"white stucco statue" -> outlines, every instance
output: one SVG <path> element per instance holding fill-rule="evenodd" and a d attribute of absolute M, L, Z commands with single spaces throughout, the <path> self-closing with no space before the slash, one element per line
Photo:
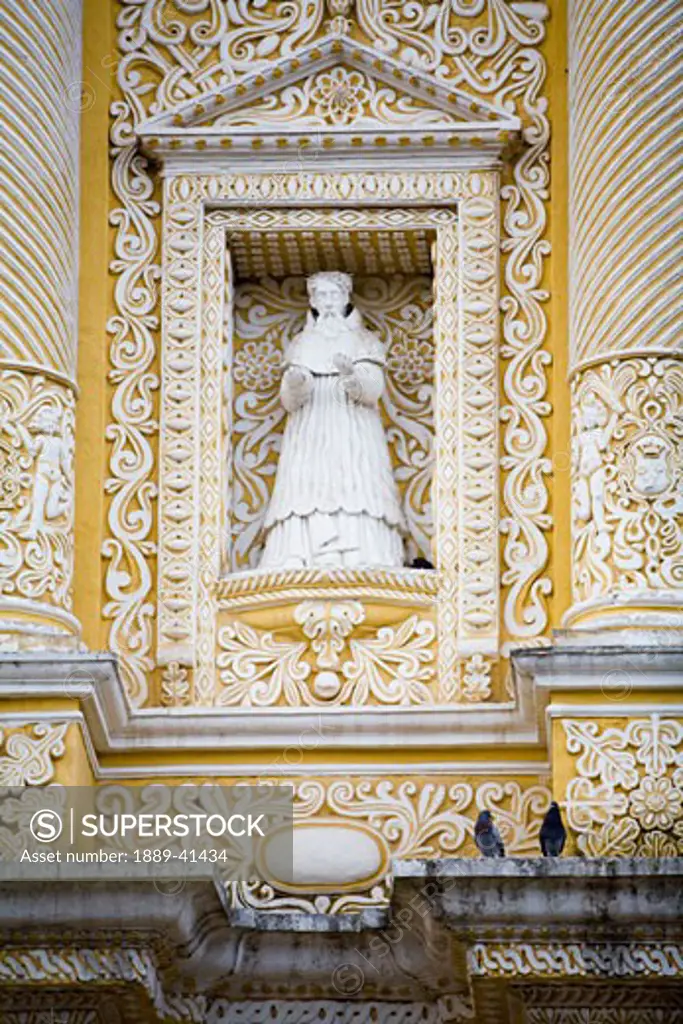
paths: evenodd
<path fill-rule="evenodd" d="M 347 273 L 323 272 L 309 278 L 307 284 L 311 307 L 303 331 L 295 337 L 285 353 L 280 398 L 288 414 L 273 493 L 264 524 L 266 538 L 261 568 L 296 568 L 316 566 L 402 566 L 404 559 L 402 534 L 404 523 L 378 404 L 384 385 L 384 350 L 379 338 L 364 328 L 359 312 L 349 305 L 353 281 Z"/>

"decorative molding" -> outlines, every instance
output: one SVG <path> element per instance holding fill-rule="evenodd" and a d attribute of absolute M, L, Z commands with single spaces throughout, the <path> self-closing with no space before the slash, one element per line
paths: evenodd
<path fill-rule="evenodd" d="M 683 313 L 678 295 L 678 268 L 683 257 L 683 241 L 676 225 L 676 187 L 681 164 L 676 131 L 681 117 L 675 94 L 683 69 L 683 12 L 676 0 L 644 0 L 638 5 L 637 20 L 633 9 L 617 0 L 571 0 L 568 6 L 569 61 L 570 213 L 571 233 L 569 251 L 570 360 L 574 372 L 596 359 L 680 352 L 683 329 Z"/>
<path fill-rule="evenodd" d="M 664 942 L 584 943 L 489 943 L 477 942 L 468 951 L 468 968 L 473 977 L 497 977 L 536 976 L 562 979 L 575 976 L 609 978 L 680 978 L 683 971 L 683 946 Z"/>
<path fill-rule="evenodd" d="M 458 652 L 499 654 L 499 559 L 497 555 L 499 528 L 498 341 L 499 272 L 497 252 L 499 241 L 498 180 L 474 175 L 470 183 L 470 194 L 460 207 L 459 263 L 463 280 L 459 300 L 459 323 L 455 338 L 459 388 L 456 435 L 459 470 L 456 490 L 459 520 L 457 570 L 459 593 Z M 450 499 L 442 491 L 441 499 L 447 503 Z M 439 438 L 439 445 L 448 444 Z"/>
<path fill-rule="evenodd" d="M 220 579 L 216 588 L 219 605 L 222 610 L 234 610 L 267 605 L 270 600 L 278 604 L 310 598 L 333 598 L 343 591 L 346 596 L 355 599 L 366 598 L 374 602 L 389 601 L 393 604 L 434 605 L 440 588 L 440 574 L 436 571 L 373 568 L 363 569 L 340 569 L 325 570 L 315 569 L 260 571 L 233 574 Z"/>
<path fill-rule="evenodd" d="M 671 1009 L 672 990 L 665 978 L 660 984 L 648 980 L 644 985 L 620 984 L 609 986 L 594 980 L 581 984 L 571 980 L 564 984 L 528 984 L 516 985 L 515 992 L 527 1008 L 527 1014 L 532 1008 L 565 1009 L 570 1008 L 575 1014 L 581 1007 L 585 1014 L 602 1010 L 612 1011 L 651 1011 L 656 1008 Z M 655 1019 L 654 1024 L 668 1024 L 668 1020 Z M 577 1024 L 585 1024 L 580 1018 Z M 604 1024 L 599 1018 L 597 1024 Z M 617 1024 L 623 1023 L 617 1017 Z"/>
<path fill-rule="evenodd" d="M 73 946 L 60 949 L 8 947 L 0 950 L 0 983 L 9 988 L 21 985 L 48 984 L 57 987 L 62 986 L 109 985 L 123 982 L 127 986 L 138 985 L 148 993 L 154 1009 L 161 1015 L 167 1008 L 153 956 L 145 950 L 130 948 L 86 948 Z M 180 1020 L 184 1019 L 176 1015 L 170 1019 Z M 196 1022 L 201 1018 L 193 1017 Z"/>
<path fill-rule="evenodd" d="M 354 1007 L 366 1001 L 423 1001 L 425 990 L 443 1011 L 472 1018 L 472 1002 L 476 999 L 477 1021 L 482 1008 L 479 998 L 503 981 L 503 997 L 540 988 L 551 997 L 535 1005 L 548 1005 L 569 986 L 575 995 L 589 985 L 607 995 L 611 978 L 617 1008 L 625 1005 L 625 992 L 649 989 L 657 1006 L 665 986 L 680 985 L 681 927 L 676 905 L 680 893 L 681 860 L 661 860 L 655 867 L 644 861 L 550 859 L 539 874 L 537 860 L 512 858 L 493 863 L 482 858 L 396 860 L 390 912 L 366 910 L 357 916 L 333 916 L 318 912 L 264 914 L 231 906 L 216 879 L 188 879 L 170 895 L 164 886 L 140 885 L 137 879 L 85 880 L 49 879 L 28 891 L 4 881 L 0 903 L 0 928 L 4 941 L 0 962 L 6 970 L 6 989 L 30 988 L 32 981 L 54 988 L 114 990 L 124 978 L 130 991 L 139 990 L 157 1011 L 192 1007 L 195 992 L 221 992 L 220 1000 L 247 1008 L 260 1000 L 278 1008 L 271 991 L 295 960 L 301 983 L 296 994 L 302 1000 L 344 999 Z M 575 928 L 592 941 L 548 934 L 548 921 L 559 898 L 573 900 Z M 656 931 L 657 941 L 614 939 L 630 925 L 633 932 Z M 29 945 L 24 926 L 39 917 L 42 936 Z M 500 942 L 501 900 L 508 910 L 507 937 Z M 344 983 L 354 978 L 361 983 L 353 993 Z M 485 972 L 471 975 L 468 968 L 483 963 Z M 350 963 L 362 969 L 346 972 L 336 969 Z M 608 900 L 618 920 L 602 911 Z M 188 936 L 199 936 L 203 941 L 188 944 Z M 198 1022 L 213 1019 L 206 1011 Z"/>
<path fill-rule="evenodd" d="M 623 600 L 615 606 L 613 615 L 629 616 L 628 606 L 641 604 L 650 596 L 683 604 L 683 458 L 683 363 L 677 359 L 629 358 L 592 367 L 576 375 L 572 382 L 573 430 L 573 590 L 580 608 L 570 614 L 572 620 L 590 614 L 594 604 L 598 612 L 604 609 L 604 599 L 619 592 Z"/>
<path fill-rule="evenodd" d="M 461 239 L 436 266 L 437 314 L 445 317 L 436 352 L 437 423 L 445 423 L 443 437 L 437 428 L 436 485 L 449 499 L 435 502 L 435 512 L 450 524 L 436 529 L 441 538 L 440 557 L 451 559 L 451 568 L 440 570 L 439 610 L 452 602 L 451 618 L 458 622 L 457 602 L 461 606 L 462 638 L 454 645 L 447 630 L 439 662 L 442 702 L 460 698 L 460 646 L 467 657 L 479 651 L 496 654 L 498 622 L 497 601 L 498 544 L 496 528 L 497 491 L 496 286 L 496 179 L 494 175 L 445 173 L 400 176 L 379 172 L 374 175 L 320 174 L 313 186 L 319 201 L 331 201 L 348 188 L 365 190 L 370 209 L 353 211 L 272 209 L 270 200 L 244 212 L 242 187 L 260 194 L 281 190 L 282 180 L 256 175 L 188 176 L 166 179 L 164 249 L 169 270 L 164 291 L 164 323 L 168 325 L 163 351 L 162 438 L 160 454 L 159 640 L 158 661 L 194 667 L 194 700 L 211 704 L 216 653 L 211 645 L 217 609 L 217 571 L 224 505 L 220 470 L 223 432 L 221 403 L 225 301 L 220 298 L 227 267 L 217 230 L 244 231 L 256 223 L 259 231 L 333 229 L 340 223 L 370 230 L 401 224 L 405 227 L 432 226 L 438 238 Z M 426 190 L 440 203 L 458 201 L 464 212 L 456 229 L 452 209 L 386 210 L 375 205 L 386 198 L 423 199 Z M 464 405 L 468 427 L 462 427 L 459 457 L 453 447 L 451 420 L 457 423 Z M 461 292 L 460 330 L 470 349 L 458 352 L 455 305 Z M 201 204 L 209 200 L 224 203 L 228 208 L 209 214 L 204 228 Z M 450 497 L 453 487 L 464 497 L 457 518 L 453 516 Z M 458 360 L 464 365 L 460 375 L 453 374 Z M 230 289 L 231 308 L 238 301 Z M 268 601 L 267 592 L 261 588 L 260 599 Z M 448 401 L 451 414 L 439 406 Z M 355 596 L 340 590 L 338 598 Z"/>
<path fill-rule="evenodd" d="M 0 63 L 6 69 L 2 126 L 4 156 L 2 205 L 6 231 L 3 243 L 3 305 L 1 315 L 0 362 L 53 371 L 73 384 L 76 368 L 78 271 L 79 116 L 86 100 L 82 95 L 81 66 L 82 0 L 67 0 L 41 8 L 15 0 L 6 0 L 0 13 Z"/>
<path fill-rule="evenodd" d="M 261 777 L 267 767 L 291 776 L 293 767 L 302 772 L 307 751 L 325 752 L 329 760 L 320 764 L 322 774 L 334 773 L 333 753 L 341 749 L 387 751 L 402 749 L 446 748 L 451 759 L 433 764 L 405 762 L 411 771 L 447 774 L 452 764 L 467 772 L 467 763 L 453 753 L 456 749 L 481 747 L 491 751 L 486 760 L 473 763 L 472 775 L 513 773 L 533 777 L 547 771 L 547 762 L 533 759 L 513 762 L 499 756 L 502 745 L 545 749 L 545 725 L 533 686 L 523 678 L 507 703 L 412 706 L 397 706 L 266 708 L 228 708 L 181 705 L 170 715 L 165 707 L 138 709 L 131 706 L 111 655 L 33 654 L 9 661 L 0 659 L 0 696 L 15 698 L 19 686 L 24 699 L 64 698 L 65 693 L 81 701 L 81 708 L 63 716 L 83 723 L 83 738 L 97 777 L 126 777 L 127 771 L 143 777 L 146 762 L 150 779 L 166 771 L 155 756 L 135 758 L 171 748 L 176 749 L 175 773 L 215 776 L 218 764 L 226 777 Z M 201 752 L 242 752 L 243 764 L 239 773 L 232 758 L 218 762 Z M 125 764 L 102 767 L 101 757 L 127 753 Z M 397 763 L 390 761 L 381 770 L 395 776 Z M 358 753 L 361 775 L 371 769 Z M 264 760 L 263 751 L 271 751 L 272 760 Z"/>
<path fill-rule="evenodd" d="M 184 996 L 177 999 L 170 995 L 166 1005 L 170 1020 L 201 1022 L 214 1019 L 228 1024 L 271 1024 L 275 1021 L 285 1024 L 338 1024 L 348 1019 L 349 1010 L 348 1000 L 239 1000 L 208 999 L 203 996 Z M 472 1018 L 462 1016 L 451 1008 L 454 1000 L 447 997 L 431 1002 L 391 1002 L 364 999 L 353 1003 L 353 1024 L 459 1024 Z M 348 982 L 352 985 L 356 976 L 351 971 Z M 343 995 L 343 978 L 340 972 L 339 983 Z M 465 1005 L 458 999 L 459 1006 Z"/>
<path fill-rule="evenodd" d="M 574 776 L 567 784 L 564 803 L 568 825 L 574 832 L 579 851 L 587 856 L 629 856 L 662 857 L 683 855 L 683 723 L 677 719 L 654 713 L 645 718 L 635 718 L 621 727 L 607 727 L 600 722 L 569 718 L 562 720 L 567 753 L 575 757 Z"/>
<path fill-rule="evenodd" d="M 201 94 L 143 121 L 136 130 L 145 148 L 175 174 L 215 166 L 216 154 L 229 150 L 232 165 L 258 160 L 263 166 L 281 162 L 284 151 L 310 148 L 312 131 L 316 136 L 321 163 L 331 169 L 338 162 L 340 150 L 355 166 L 365 162 L 372 150 L 392 153 L 402 163 L 418 160 L 422 166 L 439 165 L 457 147 L 459 159 L 481 168 L 495 166 L 504 148 L 519 131 L 520 121 L 506 106 L 466 92 L 444 78 L 426 74 L 418 65 L 398 60 L 378 46 L 328 35 L 298 49 L 295 59 L 274 54 L 267 69 L 254 71 Z"/>
<path fill-rule="evenodd" d="M 534 1008 L 526 1010 L 525 1024 L 683 1024 L 683 1010 L 657 1008 L 643 1009 L 602 1009 L 587 1005 L 568 1009 Z"/>
<path fill-rule="evenodd" d="M 0 991 L 0 1010 L 4 1024 L 124 1024 L 131 1020 L 141 1021 L 138 993 L 118 991 L 108 997 L 100 991 L 88 991 L 81 993 L 63 989 L 43 993 L 37 985 L 35 990 L 20 987 Z"/>
<path fill-rule="evenodd" d="M 160 382 L 155 371 L 158 285 L 162 270 L 155 261 L 157 253 L 156 218 L 160 211 L 147 161 L 138 154 L 132 131 L 138 110 L 130 97 L 112 104 L 113 123 L 110 132 L 112 163 L 111 184 L 118 205 L 109 216 L 116 231 L 111 269 L 116 278 L 114 293 L 116 311 L 106 326 L 111 335 L 109 380 L 113 387 L 111 418 L 105 434 L 111 445 L 106 491 L 111 497 L 107 517 L 107 532 L 101 550 L 107 562 L 104 581 L 107 600 L 102 611 L 105 618 L 111 620 L 107 646 L 120 658 L 121 671 L 130 700 L 135 706 L 144 703 L 148 694 L 148 674 L 155 664 L 152 656 L 153 580 L 150 560 L 157 550 L 153 536 L 153 502 L 157 495 L 155 450 L 152 442 L 158 426 L 154 393 Z M 119 76 L 126 65 L 125 56 L 119 64 Z"/>

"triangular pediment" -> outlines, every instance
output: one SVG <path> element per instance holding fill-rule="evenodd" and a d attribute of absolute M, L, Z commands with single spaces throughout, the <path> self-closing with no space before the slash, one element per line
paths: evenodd
<path fill-rule="evenodd" d="M 313 133 L 343 141 L 365 136 L 404 136 L 410 140 L 421 137 L 427 146 L 436 140 L 490 142 L 519 131 L 519 120 L 506 111 L 431 76 L 346 37 L 331 36 L 253 74 L 192 99 L 143 122 L 137 133 L 150 148 L 166 147 L 175 139 L 175 148 L 193 146 L 199 149 L 248 144 L 258 149 L 257 138 L 293 137 Z"/>

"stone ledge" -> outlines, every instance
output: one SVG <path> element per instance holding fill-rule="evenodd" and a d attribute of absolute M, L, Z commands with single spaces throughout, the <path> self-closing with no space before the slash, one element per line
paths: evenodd
<path fill-rule="evenodd" d="M 250 913 L 231 907 L 225 888 L 214 881 L 189 881 L 172 897 L 150 884 L 125 880 L 49 883 L 0 883 L 0 946 L 8 953 L 18 946 L 58 951 L 78 940 L 78 946 L 122 944 L 166 965 L 160 982 L 183 990 L 219 992 L 229 998 L 262 998 L 299 977 L 315 998 L 335 998 L 335 970 L 342 964 L 365 964 L 364 998 L 392 999 L 399 990 L 403 999 L 426 1000 L 464 994 L 474 978 L 493 976 L 553 977 L 554 965 L 570 960 L 577 975 L 657 977 L 658 961 L 665 976 L 683 983 L 683 858 L 656 860 L 508 859 L 498 860 L 396 861 L 389 920 L 361 914 L 343 919 L 262 911 Z"/>

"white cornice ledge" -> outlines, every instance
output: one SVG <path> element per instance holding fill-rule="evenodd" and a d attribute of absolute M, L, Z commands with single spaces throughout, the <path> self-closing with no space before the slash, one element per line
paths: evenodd
<path fill-rule="evenodd" d="M 635 643 L 626 644 L 622 635 L 601 631 L 574 631 L 558 632 L 553 647 L 512 650 L 511 655 L 513 678 L 521 689 L 528 685 L 547 690 L 599 690 L 607 700 L 623 703 L 632 691 L 655 690 L 678 690 L 683 698 L 683 632 L 679 630 L 649 630 L 646 635 L 636 634 Z M 623 708 L 615 705 L 612 710 L 622 714 Z"/>
<path fill-rule="evenodd" d="M 76 715 L 81 718 L 91 755 L 97 764 L 104 755 L 167 750 L 202 751 L 266 750 L 291 747 L 301 750 L 420 748 L 469 748 L 480 746 L 543 744 L 545 740 L 543 704 L 537 701 L 533 684 L 527 678 L 520 680 L 515 699 L 504 703 L 415 707 L 311 708 L 222 708 L 218 707 L 132 708 L 124 692 L 114 657 L 108 654 L 61 655 L 57 654 L 13 655 L 0 656 L 0 699 L 33 698 L 70 698 L 79 703 Z"/>

